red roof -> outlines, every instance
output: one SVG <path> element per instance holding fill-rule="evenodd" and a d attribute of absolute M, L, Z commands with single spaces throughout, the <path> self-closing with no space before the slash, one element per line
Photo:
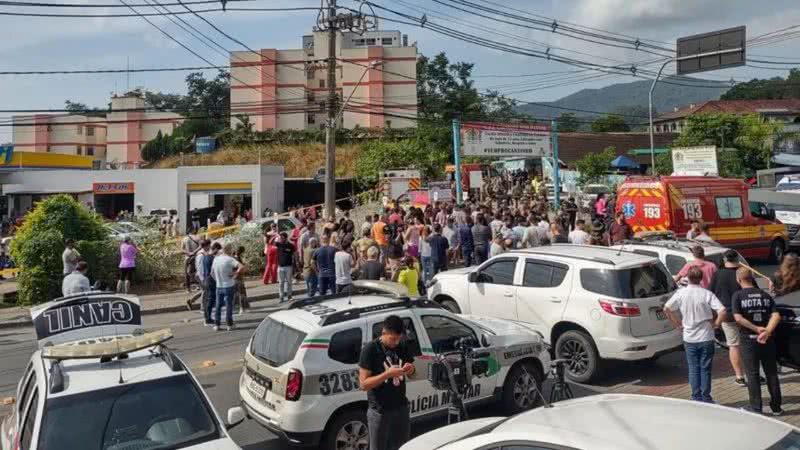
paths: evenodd
<path fill-rule="evenodd" d="M 654 120 L 657 122 L 679 119 L 695 114 L 707 114 L 722 113 L 739 114 L 762 113 L 800 113 L 800 99 L 763 99 L 761 100 L 716 100 L 708 101 L 684 107 L 672 112 L 665 113 L 659 116 Z"/>

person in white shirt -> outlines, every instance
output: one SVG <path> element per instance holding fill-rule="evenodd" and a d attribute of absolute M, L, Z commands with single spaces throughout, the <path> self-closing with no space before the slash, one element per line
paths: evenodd
<path fill-rule="evenodd" d="M 667 317 L 675 327 L 682 330 L 685 350 L 688 366 L 689 381 L 692 393 L 692 400 L 712 403 L 711 390 L 711 376 L 714 351 L 714 328 L 718 328 L 724 320 L 726 315 L 726 310 L 717 297 L 710 291 L 700 286 L 703 276 L 702 271 L 697 267 L 692 267 L 687 274 L 689 285 L 677 291 L 664 306 L 664 311 Z"/>
<path fill-rule="evenodd" d="M 215 331 L 219 331 L 221 319 L 221 310 L 223 303 L 226 308 L 226 322 L 228 332 L 234 328 L 233 315 L 234 292 L 236 285 L 236 278 L 240 276 L 245 271 L 245 266 L 233 258 L 234 248 L 232 244 L 226 244 L 223 248 L 223 254 L 215 257 L 211 269 L 211 277 L 215 280 L 216 286 Z"/>
<path fill-rule="evenodd" d="M 505 252 L 504 243 L 502 236 L 496 235 L 490 247 L 489 257 L 491 258 L 499 255 Z"/>
<path fill-rule="evenodd" d="M 74 241 L 71 239 L 67 239 L 65 242 L 65 249 L 62 255 L 63 271 L 63 275 L 66 276 L 74 272 L 77 264 L 80 260 L 81 256 L 79 252 L 74 248 Z"/>
<path fill-rule="evenodd" d="M 62 294 L 65 296 L 91 291 L 90 281 L 85 275 L 88 269 L 88 265 L 85 261 L 81 261 L 76 264 L 74 271 L 65 277 L 62 282 Z"/>
<path fill-rule="evenodd" d="M 550 240 L 550 225 L 545 218 L 541 218 L 537 225 L 537 229 L 539 238 L 540 245 L 544 245 L 549 244 Z"/>
<path fill-rule="evenodd" d="M 503 226 L 504 226 L 504 222 L 501 220 L 499 216 L 495 216 L 493 220 L 489 223 L 490 228 L 492 232 L 493 236 L 498 234 L 500 233 Z"/>
<path fill-rule="evenodd" d="M 352 278 L 352 271 L 355 266 L 355 262 L 350 252 L 350 242 L 344 242 L 341 249 L 336 252 L 334 256 L 334 260 L 336 280 L 336 289 L 337 293 L 343 292 L 352 288 Z"/>
<path fill-rule="evenodd" d="M 581 219 L 576 221 L 575 229 L 569 233 L 568 237 L 569 243 L 576 245 L 585 245 L 588 243 L 590 235 L 584 231 L 585 221 Z"/>

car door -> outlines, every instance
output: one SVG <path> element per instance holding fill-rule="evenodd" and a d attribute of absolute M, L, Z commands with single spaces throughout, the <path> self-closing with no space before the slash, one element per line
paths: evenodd
<path fill-rule="evenodd" d="M 519 320 L 530 324 L 545 337 L 549 338 L 552 326 L 561 319 L 572 289 L 573 271 L 568 264 L 533 258 L 523 258 L 522 284 L 516 288 L 516 301 Z"/>
<path fill-rule="evenodd" d="M 515 320 L 517 319 L 517 307 L 515 299 L 515 290 L 514 281 L 519 257 L 496 257 L 486 263 L 470 276 L 468 291 L 469 313 L 477 315 Z"/>
<path fill-rule="evenodd" d="M 481 347 L 480 340 L 480 332 L 466 321 L 459 320 L 458 317 L 449 314 L 423 313 L 420 317 L 425 335 L 433 352 L 437 355 L 457 350 L 457 343 L 463 339 L 471 340 L 474 344 L 475 350 L 480 351 Z M 497 380 L 497 370 L 490 375 L 475 378 L 466 393 L 464 399 L 465 403 L 473 402 L 493 395 Z M 443 392 L 441 399 L 448 399 L 447 404 L 439 406 L 447 406 L 449 399 Z"/>
<path fill-rule="evenodd" d="M 420 338 L 421 325 L 409 311 L 404 311 L 397 314 L 403 321 L 405 333 L 403 340 L 414 358 L 415 374 L 406 384 L 406 396 L 409 400 L 410 414 L 414 417 L 436 411 L 431 397 L 433 389 L 427 378 L 428 368 L 430 361 L 430 351 L 427 356 L 422 353 L 422 348 L 427 347 L 427 341 Z M 372 334 L 372 340 L 377 339 L 381 335 L 383 322 L 385 315 L 367 322 Z"/>

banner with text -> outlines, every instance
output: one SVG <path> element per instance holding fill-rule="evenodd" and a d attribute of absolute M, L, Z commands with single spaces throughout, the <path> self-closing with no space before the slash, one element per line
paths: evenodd
<path fill-rule="evenodd" d="M 693 176 L 718 175 L 717 156 L 715 146 L 699 146 L 695 147 L 676 147 L 672 149 L 673 171 L 673 175 L 688 175 Z"/>
<path fill-rule="evenodd" d="M 461 127 L 462 155 L 467 156 L 486 156 L 495 157 L 520 156 L 533 158 L 546 157 L 552 157 L 552 152 L 549 125 L 529 124 L 507 124 L 476 122 L 464 122 Z"/>

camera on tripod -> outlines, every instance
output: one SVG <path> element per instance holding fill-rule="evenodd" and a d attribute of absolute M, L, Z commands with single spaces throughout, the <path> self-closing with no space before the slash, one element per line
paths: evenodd
<path fill-rule="evenodd" d="M 490 352 L 478 352 L 474 350 L 480 344 L 473 338 L 460 338 L 454 342 L 454 350 L 437 355 L 429 370 L 429 379 L 434 389 L 449 391 L 452 402 L 449 412 L 448 422 L 459 421 L 467 418 L 467 413 L 463 403 L 463 399 L 472 382 L 473 378 L 487 375 L 489 370 L 488 359 Z"/>
<path fill-rule="evenodd" d="M 485 358 L 489 356 L 488 352 L 477 352 L 473 349 L 477 346 L 476 340 L 469 338 L 460 338 L 455 343 L 453 351 L 439 354 L 432 364 L 429 373 L 429 380 L 434 388 L 438 390 L 453 390 L 463 395 L 471 384 L 473 378 L 486 375 L 489 369 L 488 362 Z"/>

